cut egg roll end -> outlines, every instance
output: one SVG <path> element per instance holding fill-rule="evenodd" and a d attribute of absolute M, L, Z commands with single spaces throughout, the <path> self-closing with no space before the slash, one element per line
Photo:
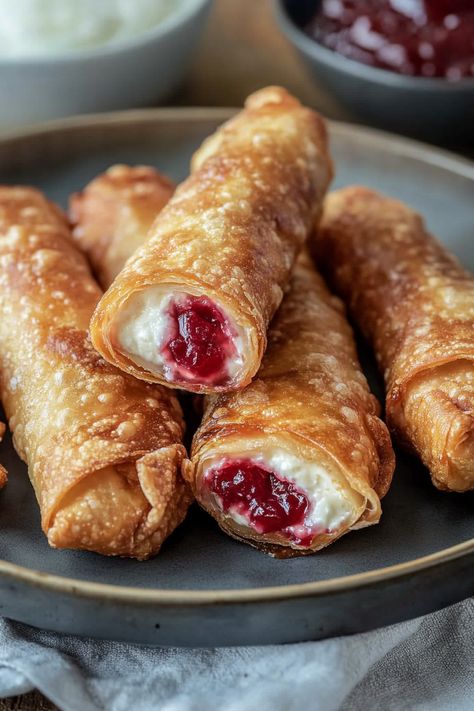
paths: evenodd
<path fill-rule="evenodd" d="M 106 289 L 123 267 L 124 263 L 143 242 L 148 231 L 155 218 L 169 200 L 175 189 L 173 182 L 150 166 L 129 166 L 117 163 L 95 178 L 80 192 L 71 195 L 69 202 L 69 216 L 72 226 L 72 236 L 79 248 L 87 255 L 94 273 L 102 287 Z"/>
<path fill-rule="evenodd" d="M 267 327 L 280 303 L 287 286 L 293 264 L 321 208 L 323 197 L 332 176 L 324 119 L 281 89 L 269 86 L 249 98 L 245 108 L 208 138 L 193 156 L 191 175 L 180 185 L 151 227 L 146 241 L 128 261 L 98 305 L 90 326 L 94 345 L 107 360 L 139 378 L 177 388 L 204 393 L 232 391 L 246 386 L 257 372 L 265 349 Z"/>
<path fill-rule="evenodd" d="M 360 456 L 375 465 L 376 480 L 370 484 L 359 476 L 352 476 L 350 465 L 347 469 L 323 444 L 306 440 L 298 433 L 230 428 L 218 433 L 218 445 L 211 428 L 204 439 L 200 437 L 200 449 L 193 452 L 192 462 L 185 462 L 184 475 L 191 485 L 196 499 L 216 520 L 224 532 L 271 555 L 284 558 L 310 554 L 322 549 L 348 532 L 378 523 L 382 512 L 380 500 L 385 494 L 391 482 L 394 466 L 394 456 L 387 430 L 381 422 L 380 431 L 367 430 L 369 452 Z M 278 497 L 285 497 L 300 509 L 307 508 L 304 516 L 284 530 L 258 530 L 257 518 L 242 510 L 238 492 L 227 508 L 229 492 L 241 486 L 242 471 L 254 472 L 254 477 L 249 481 L 247 491 L 253 489 L 255 497 L 250 507 L 268 506 L 268 499 L 258 499 L 259 492 L 263 497 L 276 491 Z M 205 440 L 207 436 L 209 443 L 207 455 Z M 381 457 L 377 461 L 374 446 Z M 360 473 L 360 462 L 358 457 L 357 466 Z"/>
<path fill-rule="evenodd" d="M 110 321 L 109 304 L 118 303 L 118 290 L 114 282 L 97 306 L 90 323 L 90 332 L 93 345 L 104 358 L 135 377 L 150 383 L 161 383 L 172 389 L 183 389 L 200 394 L 224 392 L 240 389 L 250 383 L 255 374 L 266 347 L 266 331 L 257 314 L 249 314 L 245 321 L 238 322 L 231 303 L 222 300 L 219 294 L 198 284 L 189 283 L 185 293 L 179 289 L 179 275 L 175 275 L 171 280 L 151 290 L 144 284 L 140 290 L 138 278 L 131 305 L 123 301 L 121 317 L 116 323 Z M 205 373 L 206 364 L 203 358 L 201 375 L 197 378 L 183 367 L 183 377 L 177 376 L 173 366 L 168 367 L 156 344 L 156 333 L 168 327 L 168 315 L 174 318 L 186 317 L 188 304 L 198 313 L 198 318 L 208 322 L 213 320 L 221 323 L 220 332 L 224 337 L 229 336 L 230 347 L 224 343 L 224 348 L 229 348 L 229 368 L 221 383 L 211 374 L 208 378 Z M 124 347 L 124 342 L 130 345 L 130 349 L 141 348 L 149 357 L 132 356 Z M 215 353 L 207 341 L 203 346 L 211 351 L 206 353 L 211 364 Z M 247 353 L 255 354 L 255 358 L 246 358 Z M 116 332 L 121 328 L 121 342 Z M 140 315 L 135 317 L 137 310 Z"/>
<path fill-rule="evenodd" d="M 329 293 L 304 252 L 296 263 L 290 289 L 269 329 L 269 345 L 256 379 L 241 391 L 208 397 L 202 424 L 194 437 L 190 463 L 186 464 L 185 474 L 199 503 L 208 510 L 226 532 L 262 550 L 284 557 L 316 552 L 351 530 L 378 523 L 381 513 L 380 500 L 390 485 L 394 468 L 394 455 L 387 427 L 377 416 L 379 407 L 360 369 L 350 328 L 345 320 L 341 302 Z"/>

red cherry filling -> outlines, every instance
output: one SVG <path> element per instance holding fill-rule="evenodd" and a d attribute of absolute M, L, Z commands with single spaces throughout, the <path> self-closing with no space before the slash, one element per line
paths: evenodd
<path fill-rule="evenodd" d="M 325 0 L 314 4 L 317 9 L 306 30 L 316 40 L 328 48 L 356 61 L 403 74 L 431 77 L 444 77 L 454 81 L 474 76 L 474 46 L 472 41 L 474 25 L 474 6 L 472 0 Z"/>
<path fill-rule="evenodd" d="M 227 365 L 228 357 L 235 355 L 235 348 L 230 327 L 224 315 L 212 301 L 205 297 L 187 296 L 172 303 L 169 309 L 169 314 L 171 323 L 169 339 L 163 350 L 163 354 L 181 369 L 180 375 L 185 379 L 197 379 L 215 383 L 224 383 L 228 378 Z"/>
<path fill-rule="evenodd" d="M 276 474 L 249 460 L 237 460 L 225 464 L 218 469 L 212 470 L 206 475 L 206 481 L 211 491 L 219 497 L 225 512 L 231 511 L 245 516 L 249 523 L 259 533 L 263 534 L 277 531 L 286 533 L 288 537 L 296 540 L 292 532 L 284 530 L 294 526 L 303 526 L 309 502 L 305 494 L 292 482 L 279 478 Z M 311 538 L 298 536 L 297 542 L 302 541 L 302 545 L 309 545 Z"/>

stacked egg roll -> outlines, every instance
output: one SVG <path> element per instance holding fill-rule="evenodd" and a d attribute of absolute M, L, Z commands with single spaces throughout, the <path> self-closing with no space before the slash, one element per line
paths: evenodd
<path fill-rule="evenodd" d="M 127 263 L 99 303 L 91 323 L 91 340 L 104 358 L 123 370 L 143 379 L 197 392 L 214 392 L 240 388 L 248 383 L 258 370 L 266 345 L 267 327 L 283 296 L 295 258 L 322 208 L 322 200 L 331 177 L 332 167 L 328 152 L 325 124 L 318 114 L 302 105 L 280 87 L 269 87 L 249 96 L 243 110 L 205 141 L 193 157 L 191 176 L 181 184 L 154 222 L 146 242 Z"/>
<path fill-rule="evenodd" d="M 101 292 L 91 275 L 85 260 L 73 244 L 68 225 L 60 210 L 34 188 L 0 187 L 0 392 L 18 453 L 27 465 L 41 510 L 42 526 L 52 547 L 85 549 L 107 554 L 145 558 L 158 551 L 162 542 L 184 518 L 191 496 L 180 474 L 185 452 L 182 442 L 183 426 L 181 410 L 173 394 L 161 387 L 144 383 L 120 372 L 105 362 L 91 346 L 87 333 L 88 323 Z"/>
<path fill-rule="evenodd" d="M 474 488 L 474 279 L 445 248 L 426 229 L 420 216 L 402 203 L 362 187 L 350 187 L 331 194 L 327 199 L 320 228 L 314 234 L 313 247 L 316 259 L 335 288 L 347 303 L 353 317 L 374 348 L 386 385 L 386 411 L 388 423 L 400 441 L 418 454 L 431 473 L 433 484 L 440 489 L 461 492 Z"/>

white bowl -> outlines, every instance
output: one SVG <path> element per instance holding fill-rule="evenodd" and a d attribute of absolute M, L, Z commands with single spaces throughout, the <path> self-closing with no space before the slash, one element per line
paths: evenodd
<path fill-rule="evenodd" d="M 148 31 L 129 40 L 91 49 L 35 58 L 0 59 L 0 84 L 2 95 L 0 106 L 0 129 L 17 127 L 22 125 L 76 114 L 144 106 L 164 98 L 182 80 L 208 14 L 211 0 L 183 0 L 173 13 Z"/>

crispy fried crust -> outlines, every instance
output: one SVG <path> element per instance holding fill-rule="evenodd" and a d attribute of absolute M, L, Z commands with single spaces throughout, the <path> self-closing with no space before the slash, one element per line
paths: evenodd
<path fill-rule="evenodd" d="M 151 167 L 145 166 L 132 167 L 124 165 L 115 165 L 89 183 L 84 190 L 71 196 L 70 203 L 70 218 L 73 225 L 73 237 L 79 247 L 87 256 L 100 285 L 106 290 L 131 254 L 144 243 L 146 235 L 154 219 L 172 196 L 175 186 L 170 180 Z"/>
<path fill-rule="evenodd" d="M 258 369 L 265 349 L 268 323 L 279 305 L 290 275 L 292 264 L 322 206 L 322 202 L 332 171 L 324 122 L 318 114 L 306 108 L 281 88 L 269 87 L 248 97 L 244 110 L 222 127 L 202 145 L 193 158 L 191 176 L 181 184 L 152 227 L 148 241 L 137 251 L 100 301 L 91 323 L 91 334 L 94 345 L 107 360 L 137 377 L 154 382 L 165 382 L 159 373 L 148 371 L 120 349 L 114 330 L 114 322 L 133 294 L 162 283 L 178 290 L 204 294 L 222 304 L 239 325 L 249 331 L 250 345 L 242 378 L 229 387 L 240 388 L 249 382 Z M 227 386 L 190 385 L 187 389 L 202 392 L 212 392 Z"/>
<path fill-rule="evenodd" d="M 313 245 L 317 261 L 348 305 L 353 317 L 372 344 L 385 379 L 387 396 L 386 408 L 389 425 L 401 441 L 416 451 L 430 470 L 433 482 L 440 489 L 463 491 L 474 488 L 474 280 L 445 248 L 425 230 L 421 217 L 403 204 L 364 188 L 352 187 L 328 195 L 320 228 L 315 234 Z"/>
<path fill-rule="evenodd" d="M 169 390 L 135 380 L 110 366 L 92 348 L 86 333 L 90 316 L 101 294 L 84 259 L 74 246 L 64 215 L 33 188 L 0 187 L 0 335 L 1 395 L 18 453 L 27 464 L 40 506 L 43 528 L 52 546 L 93 550 L 100 553 L 144 558 L 156 552 L 166 537 L 184 517 L 191 495 L 179 474 L 185 453 L 182 443 L 183 425 L 179 404 Z"/>
<path fill-rule="evenodd" d="M 379 405 L 369 389 L 358 362 L 351 330 L 345 318 L 341 302 L 330 294 L 304 252 L 296 263 L 290 289 L 270 326 L 268 347 L 258 374 L 252 383 L 239 392 L 209 396 L 202 424 L 194 437 L 191 461 L 184 470 L 197 498 L 227 533 L 265 551 L 281 557 L 310 553 L 324 547 L 352 529 L 377 523 L 381 514 L 380 498 L 388 491 L 394 468 L 394 456 L 387 428 L 378 417 Z M 350 487 L 361 495 L 364 502 L 355 520 L 348 526 L 317 536 L 309 550 L 295 549 L 279 534 L 260 535 L 223 514 L 212 495 L 201 485 L 205 460 L 225 453 L 249 451 L 254 443 L 259 447 L 282 447 L 304 460 L 319 462 L 345 480 Z"/>

